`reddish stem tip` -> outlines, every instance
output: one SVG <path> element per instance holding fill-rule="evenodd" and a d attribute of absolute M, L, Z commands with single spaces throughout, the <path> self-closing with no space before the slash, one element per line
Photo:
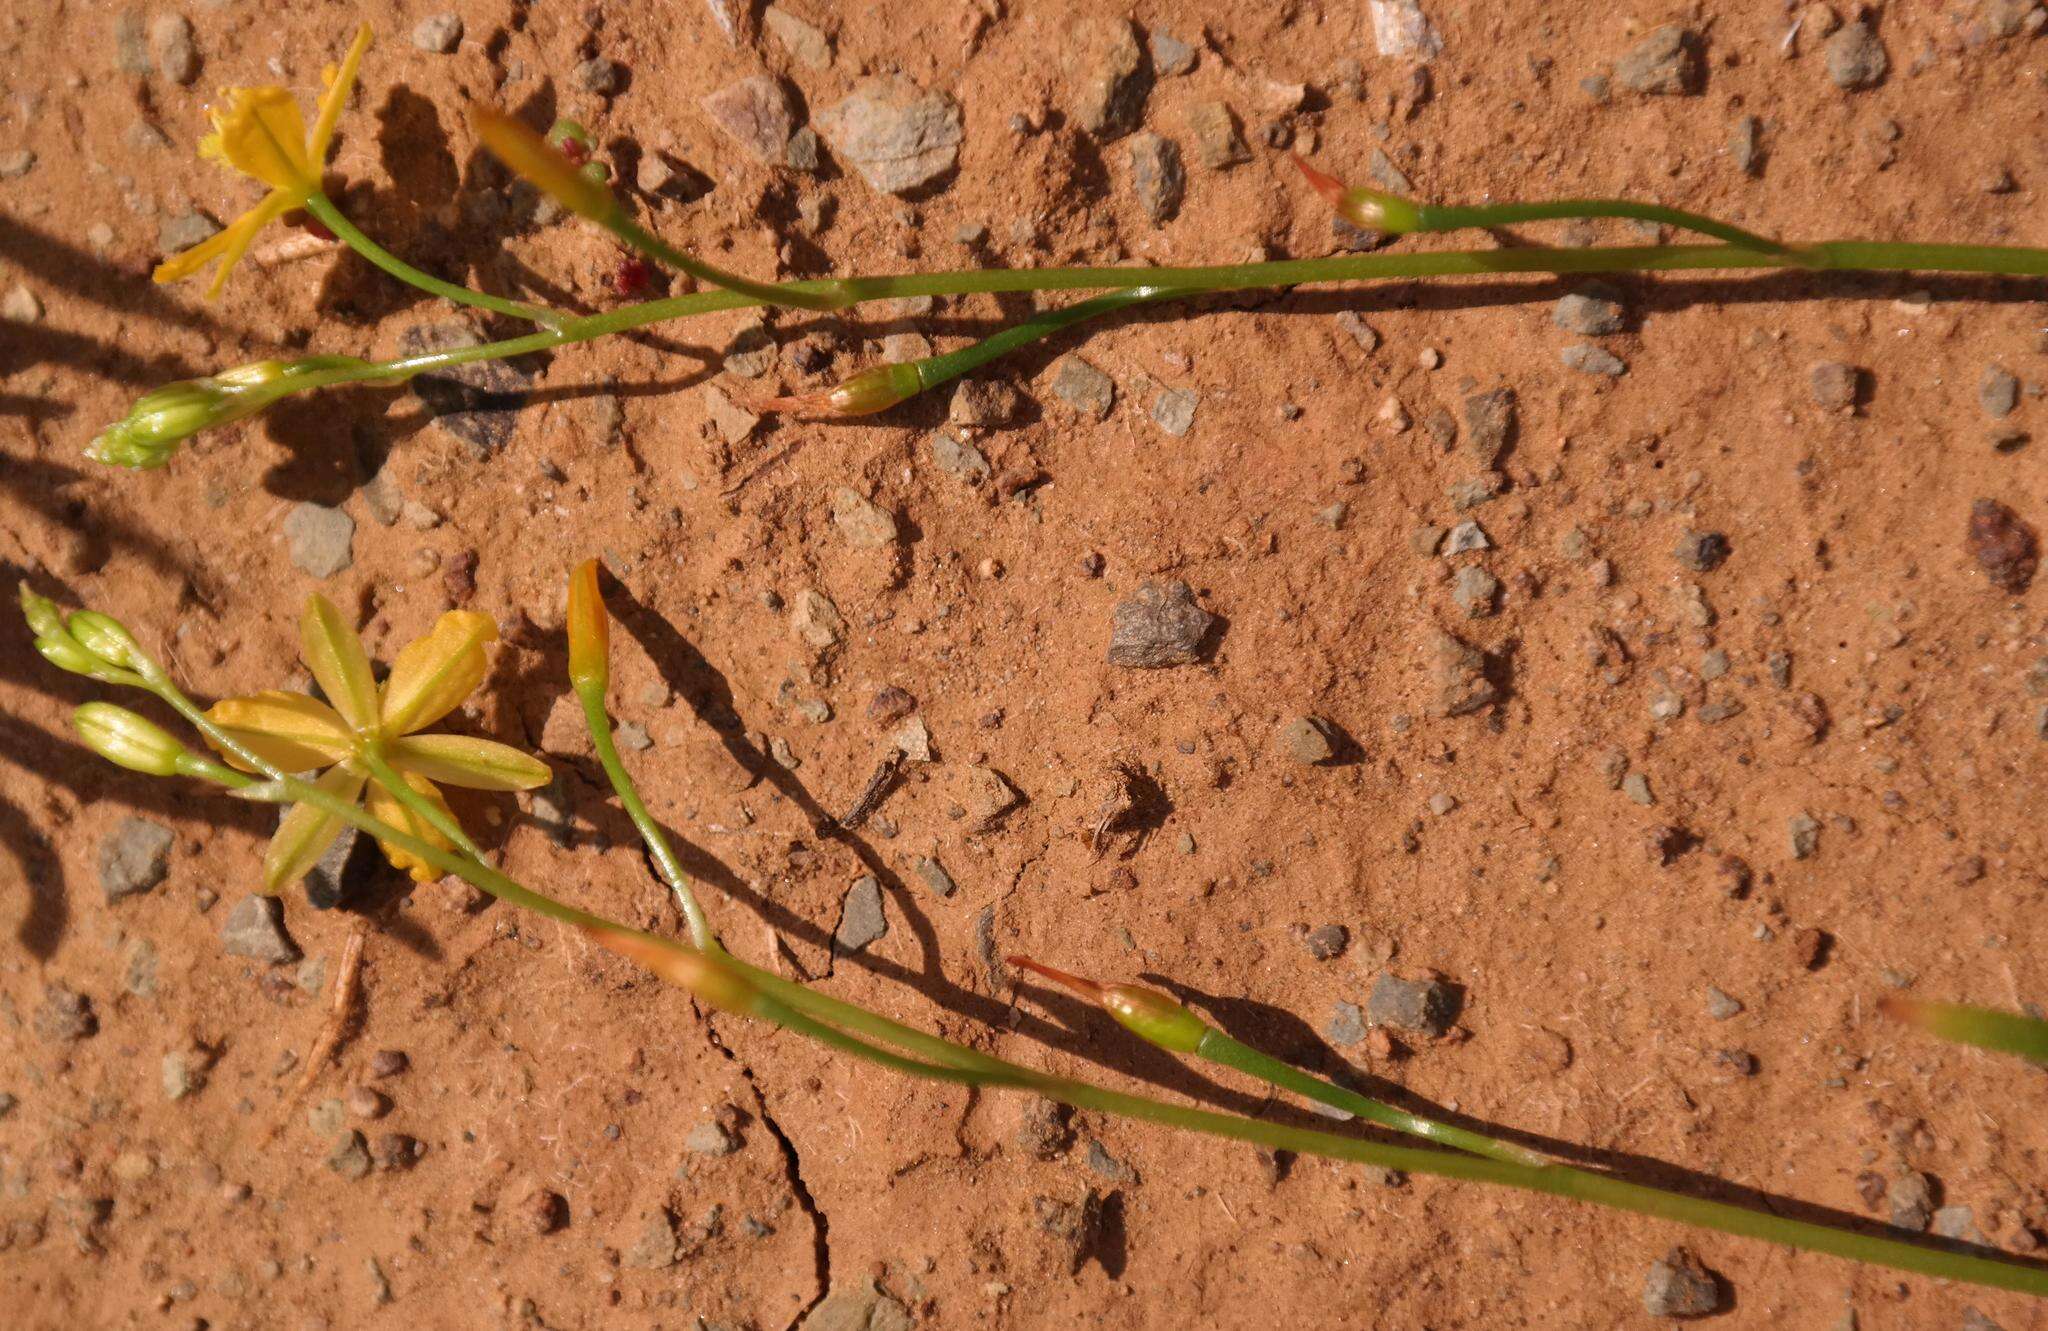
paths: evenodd
<path fill-rule="evenodd" d="M 1345 188 L 1341 182 L 1311 166 L 1299 153 L 1291 153 L 1292 160 L 1313 188 L 1335 207 L 1340 205 Z"/>
<path fill-rule="evenodd" d="M 1012 955 L 1005 958 L 1008 964 L 1034 973 L 1072 990 L 1092 1002 L 1100 1004 L 1104 997 L 1104 986 L 1095 981 L 1065 972 L 1020 955 Z"/>

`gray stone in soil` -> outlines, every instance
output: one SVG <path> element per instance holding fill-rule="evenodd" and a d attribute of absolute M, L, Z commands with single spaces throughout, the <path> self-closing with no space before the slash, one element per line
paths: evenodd
<path fill-rule="evenodd" d="M 533 381 L 531 375 L 504 360 L 474 362 L 412 379 L 410 389 L 434 419 L 435 425 L 461 440 L 478 460 L 486 459 L 508 442 Z M 407 356 L 481 345 L 481 337 L 466 323 L 454 321 L 414 326 L 403 331 L 399 340 L 400 354 Z"/>
<path fill-rule="evenodd" d="M 293 507 L 284 522 L 283 529 L 291 562 L 300 570 L 316 578 L 330 577 L 350 567 L 353 559 L 352 546 L 355 524 L 353 518 L 340 509 L 303 501 Z"/>
<path fill-rule="evenodd" d="M 1626 373 L 1627 364 L 1608 350 L 1589 344 L 1575 344 L 1561 350 L 1559 358 L 1561 363 L 1569 369 L 1598 377 L 1619 377 Z"/>
<path fill-rule="evenodd" d="M 1487 675 L 1487 657 L 1476 648 L 1452 635 L 1439 632 L 1432 636 L 1429 646 L 1430 665 L 1439 684 L 1438 712 L 1445 717 L 1463 716 L 1478 711 L 1502 699 L 1502 690 Z"/>
<path fill-rule="evenodd" d="M 359 1180 L 371 1173 L 372 1163 L 364 1137 L 359 1131 L 348 1130 L 335 1139 L 325 1160 L 327 1167 L 345 1179 Z"/>
<path fill-rule="evenodd" d="M 823 70 L 830 66 L 833 56 L 830 40 L 823 31 L 792 12 L 776 5 L 769 5 L 763 13 L 763 25 L 795 60 L 814 70 Z"/>
<path fill-rule="evenodd" d="M 1499 496 L 1504 491 L 1505 479 L 1500 472 L 1487 471 L 1475 476 L 1462 479 L 1446 487 L 1446 494 L 1456 509 L 1463 511 L 1486 504 Z"/>
<path fill-rule="evenodd" d="M 1196 603 L 1191 589 L 1182 581 L 1164 583 L 1146 582 L 1113 609 L 1112 631 L 1106 659 L 1111 664 L 1127 668 L 1160 669 L 1198 662 L 1204 643 L 1216 620 Z"/>
<path fill-rule="evenodd" d="M 1309 931 L 1303 935 L 1303 942 L 1312 957 L 1319 962 L 1333 960 L 1342 955 L 1349 943 L 1349 931 L 1344 925 L 1328 924 Z"/>
<path fill-rule="evenodd" d="M 216 235 L 222 229 L 211 217 L 196 211 L 187 211 L 165 219 L 158 227 L 158 247 L 166 255 L 193 247 Z"/>
<path fill-rule="evenodd" d="M 1962 1242 L 1983 1243 L 1984 1237 L 1975 1224 L 1973 1209 L 1967 1206 L 1947 1206 L 1934 1210 L 1932 1218 L 1932 1232 L 1941 1237 Z"/>
<path fill-rule="evenodd" d="M 2000 1324 L 1973 1307 L 1966 1308 L 1958 1325 L 1959 1331 L 2005 1331 Z"/>
<path fill-rule="evenodd" d="M 1467 520 L 1451 528 L 1441 551 L 1446 557 L 1491 549 L 1491 543 L 1477 521 Z"/>
<path fill-rule="evenodd" d="M 682 1246 L 677 1235 L 675 1217 L 664 1207 L 656 1207 L 646 1213 L 639 1223 L 636 1237 L 623 1253 L 620 1261 L 628 1268 L 646 1270 L 659 1270 L 675 1265 L 682 1255 Z"/>
<path fill-rule="evenodd" d="M 301 879 L 308 905 L 320 910 L 330 909 L 352 900 L 360 900 L 388 864 L 373 840 L 353 827 L 344 827 L 336 839 Z"/>
<path fill-rule="evenodd" d="M 950 897 L 956 889 L 955 882 L 941 864 L 935 858 L 919 857 L 913 863 L 913 870 L 924 883 L 937 895 L 942 898 Z"/>
<path fill-rule="evenodd" d="M 232 909 L 224 921 L 222 937 L 224 949 L 227 953 L 271 965 L 283 964 L 296 960 L 300 955 L 299 949 L 285 932 L 282 923 L 282 905 L 278 898 L 251 894 Z"/>
<path fill-rule="evenodd" d="M 158 70 L 167 78 L 180 85 L 189 85 L 197 78 L 200 68 L 200 58 L 194 44 L 192 24 L 184 16 L 176 14 L 161 14 L 152 21 L 149 31 L 149 39 Z"/>
<path fill-rule="evenodd" d="M 173 832 L 157 823 L 137 817 L 124 817 L 101 844 L 98 869 L 105 900 L 110 904 L 126 897 L 148 891 L 163 881 L 168 872 L 168 856 L 174 841 Z"/>
<path fill-rule="evenodd" d="M 410 38 L 417 49 L 434 54 L 451 54 L 457 49 L 464 32 L 464 23 L 459 14 L 441 13 L 422 19 L 413 30 Z"/>
<path fill-rule="evenodd" d="M 1475 619 L 1490 617 L 1496 613 L 1500 587 L 1498 579 L 1485 569 L 1476 565 L 1468 565 L 1458 570 L 1453 583 L 1452 598 L 1464 611 L 1467 617 Z"/>
<path fill-rule="evenodd" d="M 1809 371 L 1809 389 L 1811 398 L 1815 405 L 1826 411 L 1841 411 L 1853 407 L 1861 396 L 1863 377 L 1861 369 L 1841 362 L 1828 361 L 1814 364 Z"/>
<path fill-rule="evenodd" d="M 842 160 L 853 166 L 872 187 L 883 192 L 902 194 L 927 188 L 954 169 L 963 132 L 959 103 L 942 93 L 925 90 L 897 75 L 888 75 L 862 80 L 848 97 L 816 115 L 817 128 Z"/>
<path fill-rule="evenodd" d="M 1560 298 L 1553 309 L 1552 320 L 1559 328 L 1584 336 L 1603 336 L 1621 332 L 1624 326 L 1623 310 L 1619 303 L 1611 299 L 1584 293 L 1570 293 Z"/>
<path fill-rule="evenodd" d="M 47 1043 L 59 1044 L 72 1043 L 94 1036 L 99 1028 L 92 1001 L 89 997 L 61 984 L 53 984 L 46 988 L 44 998 L 32 1015 L 31 1026 L 37 1037 Z"/>
<path fill-rule="evenodd" d="M 1817 853 L 1820 824 L 1809 814 L 1801 812 L 1788 819 L 1788 845 L 1794 859 L 1807 859 Z"/>
<path fill-rule="evenodd" d="M 1615 78 L 1623 87 L 1635 92 L 1652 95 L 1681 95 L 1698 91 L 1702 73 L 1698 39 L 1692 32 L 1678 25 L 1668 23 L 1653 30 L 1620 58 L 1615 65 Z"/>
<path fill-rule="evenodd" d="M 717 1121 L 708 1120 L 696 1124 L 685 1137 L 684 1148 L 694 1154 L 717 1158 L 731 1155 L 739 1149 L 740 1143 L 726 1127 Z"/>
<path fill-rule="evenodd" d="M 1500 388 L 1467 396 L 1462 405 L 1465 428 L 1464 435 L 1465 450 L 1475 463 L 1482 468 L 1490 468 L 1513 441 L 1517 426 L 1517 403 L 1513 389 Z"/>
<path fill-rule="evenodd" d="M 1651 806 L 1655 804 L 1655 798 L 1646 776 L 1639 772 L 1633 772 L 1626 775 L 1620 782 L 1620 788 L 1631 801 L 1643 806 Z"/>
<path fill-rule="evenodd" d="M 766 165 L 783 165 L 797 121 L 796 109 L 784 84 L 765 75 L 755 75 L 727 85 L 702 98 L 699 105 L 714 124 L 755 159 Z"/>
<path fill-rule="evenodd" d="M 1052 385 L 1053 394 L 1071 408 L 1097 420 L 1105 419 L 1113 407 L 1115 395 L 1115 385 L 1108 375 L 1075 354 L 1062 357 L 1056 368 Z"/>
<path fill-rule="evenodd" d="M 1154 401 L 1152 412 L 1155 423 L 1168 434 L 1174 437 L 1184 437 L 1192 427 L 1198 400 L 1194 393 L 1184 389 L 1168 389 L 1162 391 Z"/>
<path fill-rule="evenodd" d="M 1386 1026 L 1432 1037 L 1443 1035 L 1455 1020 L 1459 1003 L 1455 987 L 1439 980 L 1407 981 L 1390 973 L 1382 973 L 1375 983 L 1367 1004 L 1367 1018 L 1373 1026 Z"/>
<path fill-rule="evenodd" d="M 848 486 L 841 486 L 834 490 L 831 500 L 832 520 L 843 538 L 856 549 L 873 550 L 885 548 L 895 542 L 898 532 L 895 516 Z"/>
<path fill-rule="evenodd" d="M 144 22 L 140 14 L 131 11 L 120 14 L 115 23 L 116 67 L 122 73 L 147 76 L 151 71 L 151 61 Z"/>
<path fill-rule="evenodd" d="M 1320 718 L 1304 715 L 1291 718 L 1280 727 L 1277 736 L 1278 748 L 1295 762 L 1305 765 L 1315 765 L 1328 762 L 1335 756 L 1336 748 L 1328 724 Z"/>
<path fill-rule="evenodd" d="M 1158 134 L 1148 131 L 1132 136 L 1129 147 L 1129 160 L 1133 192 L 1148 217 L 1156 224 L 1165 223 L 1177 214 L 1185 193 L 1186 177 L 1178 145 Z"/>
<path fill-rule="evenodd" d="M 1828 39 L 1825 50 L 1825 63 L 1829 78 L 1839 87 L 1846 90 L 1860 90 L 1873 87 L 1882 82 L 1889 68 L 1889 60 L 1885 48 L 1867 20 L 1860 18 L 1845 24 Z"/>
<path fill-rule="evenodd" d="M 616 61 L 601 57 L 592 57 L 577 64 L 571 71 L 571 78 L 575 85 L 585 91 L 600 96 L 612 96 L 623 90 L 628 82 L 628 72 L 625 66 Z"/>
<path fill-rule="evenodd" d="M 1934 1213 L 1934 1192 L 1932 1180 L 1924 1173 L 1907 1172 L 1893 1179 L 1886 1188 L 1886 1200 L 1889 1210 L 1889 1223 L 1894 1227 L 1916 1232 L 1927 1230 Z"/>
<path fill-rule="evenodd" d="M 1325 1038 L 1333 1045 L 1344 1046 L 1356 1045 L 1366 1038 L 1367 1032 L 1362 1012 L 1356 1004 L 1344 1001 L 1333 1002 L 1331 1016 L 1323 1032 Z"/>
<path fill-rule="evenodd" d="M 1707 1013 L 1713 1020 L 1722 1021 L 1730 1019 L 1744 1011 L 1744 1004 L 1717 987 L 1709 986 L 1707 991 L 1706 1006 Z"/>
<path fill-rule="evenodd" d="M 1185 124 L 1195 146 L 1195 157 L 1207 168 L 1220 170 L 1251 161 L 1251 156 L 1230 108 L 1221 101 L 1201 101 L 1193 104 L 1185 114 Z"/>
<path fill-rule="evenodd" d="M 2001 366 L 1993 365 L 1987 368 L 1979 384 L 1978 395 L 1980 406 L 1986 415 L 1994 419 L 2001 419 L 2011 414 L 2017 406 L 2019 390 L 2018 379 Z"/>
<path fill-rule="evenodd" d="M 1178 76 L 1190 72 L 1196 63 L 1196 52 L 1191 45 L 1163 32 L 1155 31 L 1148 36 L 1148 45 L 1155 74 L 1164 77 Z"/>
<path fill-rule="evenodd" d="M 1725 535 L 1718 532 L 1701 532 L 1686 530 L 1674 550 L 1674 556 L 1681 565 L 1695 572 L 1710 572 L 1720 567 L 1729 555 L 1729 544 Z"/>
<path fill-rule="evenodd" d="M 177 1101 L 188 1097 L 204 1087 L 207 1078 L 191 1055 L 183 1052 L 174 1051 L 164 1055 L 160 1067 L 161 1086 L 167 1099 Z"/>
<path fill-rule="evenodd" d="M 841 918 L 834 937 L 833 952 L 836 957 L 860 951 L 887 934 L 888 927 L 881 890 L 877 879 L 872 875 L 863 875 L 848 891 L 843 901 Z"/>
<path fill-rule="evenodd" d="M 1131 132 L 1140 125 L 1151 81 L 1133 23 L 1123 17 L 1089 17 L 1070 26 L 1060 44 L 1063 55 L 1063 72 L 1072 92 L 1071 109 L 1077 127 L 1105 142 Z"/>
<path fill-rule="evenodd" d="M 1694 1254 L 1682 1247 L 1673 1247 L 1665 1256 L 1651 1265 L 1645 1279 L 1641 1296 L 1645 1311 L 1651 1316 L 1674 1319 L 1706 1316 L 1718 1310 L 1722 1302 L 1719 1282 Z"/>
<path fill-rule="evenodd" d="M 25 175 L 34 168 L 37 160 L 35 152 L 30 149 L 16 149 L 0 154 L 0 179 L 14 179 Z"/>

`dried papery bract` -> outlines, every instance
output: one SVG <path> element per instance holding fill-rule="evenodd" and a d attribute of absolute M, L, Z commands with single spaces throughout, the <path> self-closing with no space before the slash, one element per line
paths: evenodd
<path fill-rule="evenodd" d="M 1392 234 L 1402 234 L 1421 228 L 1421 214 L 1416 204 L 1397 195 L 1361 187 L 1347 187 L 1336 179 L 1316 169 L 1298 154 L 1292 154 L 1292 160 L 1313 188 L 1327 200 L 1339 216 L 1364 229 Z"/>

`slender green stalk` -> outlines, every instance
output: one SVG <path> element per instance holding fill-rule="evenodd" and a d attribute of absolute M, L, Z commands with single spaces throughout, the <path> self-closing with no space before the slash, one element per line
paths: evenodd
<path fill-rule="evenodd" d="M 708 950 L 716 946 L 716 939 L 686 874 L 662 829 L 649 812 L 617 750 L 601 684 L 586 688 L 580 680 L 576 688 L 599 760 L 613 788 L 684 913 L 691 938 L 697 947 Z"/>
<path fill-rule="evenodd" d="M 1648 1188 L 1605 1176 L 1555 1167 L 1534 1168 L 1480 1157 L 1364 1141 L 1197 1109 L 1042 1074 L 927 1035 L 915 1043 L 938 1047 L 945 1061 L 929 1063 L 881 1050 L 813 1019 L 777 996 L 785 985 L 761 986 L 754 1012 L 865 1060 L 916 1076 L 964 1085 L 1005 1086 L 1040 1093 L 1068 1104 L 1266 1147 L 1559 1196 L 1901 1270 L 2048 1297 L 2048 1271 L 1780 1217 L 1764 1212 Z M 294 777 L 262 783 L 203 760 L 192 765 L 195 773 L 267 802 L 306 802 L 500 898 L 572 925 L 650 937 L 537 893 L 475 859 L 450 853 Z M 714 954 L 750 981 L 767 974 Z"/>
<path fill-rule="evenodd" d="M 1910 999 L 1894 995 L 1881 1001 L 1879 1007 L 1887 1015 L 1924 1030 L 1940 1038 L 1998 1052 L 2014 1054 L 2048 1066 L 2048 1023 L 2028 1016 L 1976 1006 Z"/>
<path fill-rule="evenodd" d="M 1267 1083 L 1386 1127 L 1483 1157 L 1529 1167 L 1550 1167 L 1555 1163 L 1543 1155 L 1511 1143 L 1404 1111 L 1308 1074 L 1210 1027 L 1195 1050 L 1195 1056 L 1241 1071 Z"/>
<path fill-rule="evenodd" d="M 166 674 L 158 668 L 151 672 L 142 686 L 163 701 L 204 735 L 218 750 L 232 755 L 253 769 L 273 779 L 283 779 L 288 775 L 215 723 L 186 696 Z"/>
<path fill-rule="evenodd" d="M 1417 205 L 1415 231 L 1440 232 L 1472 228 L 1483 229 L 1536 221 L 1599 218 L 1629 219 L 1670 225 L 1714 238 L 1739 248 L 1765 253 L 1797 256 L 1796 249 L 1778 241 L 1707 216 L 1665 206 L 1620 199 L 1573 199 L 1463 206 Z"/>
<path fill-rule="evenodd" d="M 1339 256 L 1214 266 L 966 270 L 782 283 L 770 288 L 773 298 L 729 290 L 710 291 L 630 305 L 515 338 L 360 365 L 344 365 L 303 374 L 294 380 L 295 391 L 358 383 L 390 383 L 463 364 L 519 356 L 683 318 L 816 296 L 847 305 L 900 297 L 1060 290 L 1166 288 L 1159 296 L 1329 283 L 1490 274 L 1583 274 L 1660 271 L 1742 271 L 1799 269 L 1829 271 L 1902 271 L 2048 276 L 2048 248 L 1832 240 L 1773 254 L 1720 244 L 1625 247 L 1496 249 Z"/>
<path fill-rule="evenodd" d="M 380 745 L 373 742 L 362 746 L 357 753 L 371 777 L 402 805 L 467 855 L 483 863 L 483 853 L 455 820 L 433 801 L 420 794 L 385 758 Z"/>
<path fill-rule="evenodd" d="M 755 1000 L 753 1015 L 779 1023 L 859 1058 L 920 1078 L 965 1085 L 995 1085 L 1033 1091 L 1070 1105 L 1266 1147 L 1414 1173 L 1492 1184 L 1589 1202 L 1703 1228 L 1900 1270 L 2048 1297 L 2048 1269 L 1919 1246 L 1899 1240 L 1785 1218 L 1765 1212 L 1641 1186 L 1607 1176 L 1553 1167 L 1538 1168 L 1462 1154 L 1366 1141 L 1178 1105 L 1038 1073 L 994 1059 L 998 1067 L 933 1064 L 894 1054 L 821 1026 L 764 994 Z"/>
<path fill-rule="evenodd" d="M 759 303 L 825 311 L 840 309 L 852 302 L 842 283 L 829 282 L 812 284 L 806 289 L 789 284 L 762 283 L 713 265 L 673 246 L 644 229 L 619 209 L 595 219 L 628 245 L 706 283 L 753 299 Z"/>
<path fill-rule="evenodd" d="M 932 388 L 979 368 L 1006 354 L 1079 323 L 1146 303 L 1199 294 L 1197 289 L 1150 286 L 1138 286 L 1097 296 L 1065 307 L 1040 312 L 966 347 L 915 361 L 920 391 Z"/>
<path fill-rule="evenodd" d="M 323 223 L 344 244 L 385 273 L 409 285 L 450 301 L 550 326 L 557 324 L 565 316 L 527 303 L 498 297 L 437 278 L 414 267 L 389 252 L 354 225 L 324 193 L 316 193 L 306 198 L 306 209 Z"/>

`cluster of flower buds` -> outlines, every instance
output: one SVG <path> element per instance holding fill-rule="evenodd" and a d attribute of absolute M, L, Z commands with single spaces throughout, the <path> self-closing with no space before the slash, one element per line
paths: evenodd
<path fill-rule="evenodd" d="M 324 356 L 292 361 L 266 360 L 245 365 L 211 376 L 174 382 L 152 391 L 135 402 L 127 415 L 102 431 L 85 450 L 96 461 L 138 470 L 155 469 L 168 463 L 187 438 L 203 430 L 252 416 L 282 397 L 307 386 L 307 377 L 326 370 L 366 368 L 366 363 L 354 357 Z"/>
<path fill-rule="evenodd" d="M 20 604 L 25 618 L 34 635 L 37 651 L 58 668 L 103 682 L 142 687 L 161 671 L 121 622 L 96 611 L 80 610 L 65 618 L 51 599 L 36 594 L 23 582 L 19 588 Z"/>

